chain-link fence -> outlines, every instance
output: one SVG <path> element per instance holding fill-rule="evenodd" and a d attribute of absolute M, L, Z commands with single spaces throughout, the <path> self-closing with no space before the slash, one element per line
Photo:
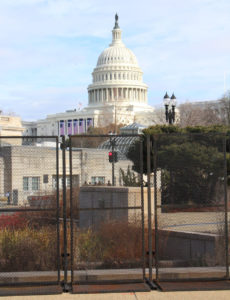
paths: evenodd
<path fill-rule="evenodd" d="M 0 286 L 35 285 L 60 284 L 60 252 L 59 247 L 61 243 L 59 236 L 59 193 L 58 189 L 60 177 L 59 172 L 58 141 L 56 137 L 25 137 L 0 137 L 0 250 Z"/>
<path fill-rule="evenodd" d="M 96 283 L 143 282 L 148 279 L 150 285 L 153 279 L 158 281 L 204 279 L 229 279 L 229 230 L 228 211 L 229 207 L 226 158 L 229 154 L 229 145 L 226 146 L 226 137 L 222 135 L 179 134 L 149 135 L 113 135 L 93 136 L 89 135 L 64 137 L 59 142 L 58 137 L 0 137 L 0 287 L 54 285 L 67 290 L 80 284 Z"/>
<path fill-rule="evenodd" d="M 152 164 L 149 168 L 154 177 L 154 191 L 155 220 L 153 228 L 153 232 L 155 243 L 155 257 L 156 279 L 160 281 L 167 280 L 215 279 L 222 278 L 229 278 L 229 256 L 228 217 L 227 180 L 226 163 L 226 137 L 222 135 L 204 135 L 198 134 L 182 135 L 165 134 L 150 136 L 149 141 L 151 152 L 150 156 Z"/>
<path fill-rule="evenodd" d="M 70 205 L 71 217 L 71 247 L 72 283 L 112 281 L 144 281 L 145 263 L 144 218 L 148 208 L 144 202 L 147 197 L 147 190 L 143 187 L 142 152 L 142 141 L 139 136 L 70 136 L 70 170 L 72 179 L 70 183 L 71 193 Z M 138 168 L 134 168 L 133 159 L 137 162 Z M 135 152 L 132 151 L 132 145 L 135 145 Z"/>

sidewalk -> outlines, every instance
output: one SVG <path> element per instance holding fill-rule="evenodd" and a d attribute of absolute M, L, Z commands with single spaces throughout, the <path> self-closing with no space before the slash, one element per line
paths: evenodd
<path fill-rule="evenodd" d="M 83 294 L 79 295 L 75 294 L 50 295 L 44 296 L 19 296 L 1 297 L 1 300 L 205 300 L 230 300 L 230 291 L 212 291 L 180 292 L 169 292 L 165 293 L 157 291 L 152 291 L 147 293 L 124 293 L 102 294 Z"/>
<path fill-rule="evenodd" d="M 98 281 L 109 280 L 142 279 L 143 271 L 140 267 L 135 269 L 106 269 L 82 270 L 74 271 L 74 281 Z M 215 267 L 167 267 L 159 269 L 159 273 L 161 277 L 168 280 L 172 279 L 193 278 L 223 278 L 226 272 L 226 267 L 217 266 Z M 57 281 L 57 271 L 32 271 L 30 272 L 0 272 L 0 280 L 4 280 L 8 278 L 15 282 L 25 282 L 30 281 L 36 282 Z M 62 270 L 60 273 L 62 281 L 64 278 L 64 273 Z M 72 274 L 68 270 L 68 280 L 71 281 L 70 275 Z M 154 280 L 156 271 L 153 267 L 153 278 Z M 145 271 L 148 278 L 148 267 Z"/>

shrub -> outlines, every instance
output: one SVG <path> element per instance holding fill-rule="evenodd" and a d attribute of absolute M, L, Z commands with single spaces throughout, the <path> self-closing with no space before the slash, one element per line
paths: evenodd
<path fill-rule="evenodd" d="M 27 226 L 27 221 L 23 215 L 22 213 L 18 212 L 10 215 L 9 214 L 5 215 L 1 215 L 0 218 L 0 229 L 20 229 L 25 228 L 26 224 Z"/>
<path fill-rule="evenodd" d="M 84 231 L 78 232 L 76 242 L 77 255 L 78 255 L 77 259 L 81 262 L 100 262 L 103 267 L 109 266 L 116 267 L 127 267 L 136 266 L 140 265 L 142 254 L 142 242 L 141 244 L 142 236 L 141 226 L 140 222 L 132 223 L 134 222 L 118 221 L 112 221 L 110 222 L 102 223 L 97 230 L 93 230 L 89 229 Z"/>
<path fill-rule="evenodd" d="M 56 262 L 57 258 L 56 251 L 56 232 L 55 228 L 43 228 L 39 230 L 35 230 L 30 228 L 25 228 L 17 230 L 4 229 L 0 231 L 0 267 L 1 271 L 11 271 L 9 272 L 20 271 L 52 270 L 56 269 Z"/>

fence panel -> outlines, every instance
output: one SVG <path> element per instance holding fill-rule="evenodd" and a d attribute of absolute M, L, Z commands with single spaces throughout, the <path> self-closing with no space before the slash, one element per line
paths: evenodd
<path fill-rule="evenodd" d="M 155 190 L 157 190 L 155 197 L 155 210 L 156 226 L 155 230 L 156 252 L 156 279 L 160 281 L 174 280 L 215 279 L 228 278 L 228 263 L 227 206 L 226 153 L 225 137 L 221 135 L 205 135 L 195 134 L 179 135 L 165 134 L 152 137 L 156 167 L 155 171 L 156 177 Z"/>
<path fill-rule="evenodd" d="M 139 136 L 70 136 L 70 165 L 71 179 L 70 183 L 71 239 L 71 248 L 72 284 L 108 282 L 143 282 L 145 275 L 145 251 L 144 228 L 144 214 L 147 214 L 147 205 L 144 209 L 144 199 L 147 199 L 147 192 L 143 186 L 142 157 L 142 142 Z M 133 168 L 135 160 L 135 170 Z"/>
<path fill-rule="evenodd" d="M 22 286 L 33 287 L 28 293 L 42 293 L 42 286 L 51 286 L 46 288 L 46 292 L 61 292 L 59 288 L 51 288 L 55 285 L 60 286 L 60 254 L 59 223 L 59 170 L 58 141 L 56 137 L 0 137 L 0 246 L 0 287 L 1 285 L 0 293 L 12 293 L 13 287 Z M 11 290 L 6 291 L 3 287 L 11 287 Z M 39 285 L 39 289 L 34 287 Z M 19 290 L 14 293 L 18 294 Z"/>

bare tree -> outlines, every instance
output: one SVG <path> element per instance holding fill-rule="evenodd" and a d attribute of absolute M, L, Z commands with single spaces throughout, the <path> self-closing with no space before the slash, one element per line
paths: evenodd
<path fill-rule="evenodd" d="M 164 108 L 156 108 L 153 114 L 153 118 L 152 122 L 154 125 L 161 124 L 166 124 L 165 112 Z"/>
<path fill-rule="evenodd" d="M 217 111 L 217 101 L 207 101 L 209 102 L 187 103 L 181 104 L 179 108 L 180 114 L 180 125 L 181 127 L 192 126 L 205 126 L 217 124 L 221 124 L 222 123 L 218 112 Z"/>
<path fill-rule="evenodd" d="M 218 116 L 222 124 L 229 126 L 230 124 L 230 90 L 224 94 L 218 101 L 218 104 L 216 108 L 216 113 Z"/>

